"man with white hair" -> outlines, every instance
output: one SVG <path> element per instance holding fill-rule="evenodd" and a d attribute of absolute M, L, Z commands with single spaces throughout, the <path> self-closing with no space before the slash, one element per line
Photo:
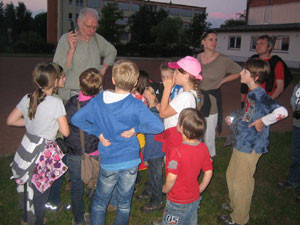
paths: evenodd
<path fill-rule="evenodd" d="M 74 33 L 71 31 L 63 35 L 59 40 L 53 61 L 63 67 L 66 75 L 66 79 L 65 88 L 59 88 L 59 96 L 62 97 L 65 103 L 71 96 L 79 93 L 79 75 L 85 70 L 92 67 L 100 70 L 100 71 L 103 76 L 106 72 L 107 68 L 113 64 L 117 54 L 117 51 L 113 45 L 106 40 L 99 34 L 95 33 L 98 26 L 99 15 L 97 11 L 91 8 L 83 8 L 80 12 L 77 22 L 78 26 Z M 105 58 L 101 66 L 101 57 Z"/>

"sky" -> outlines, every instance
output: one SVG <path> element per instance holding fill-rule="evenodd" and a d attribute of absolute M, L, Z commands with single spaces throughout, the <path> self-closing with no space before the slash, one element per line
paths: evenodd
<path fill-rule="evenodd" d="M 172 0 L 172 3 L 177 4 L 181 4 L 205 7 L 208 14 L 208 22 L 212 23 L 212 27 L 218 27 L 223 24 L 225 20 L 233 18 L 233 19 L 237 19 L 237 13 L 243 12 L 246 8 L 246 4 L 247 0 Z M 31 11 L 33 16 L 39 13 L 47 11 L 47 0 L 2 0 L 4 4 L 8 3 L 13 2 L 16 7 L 19 2 L 24 2 L 27 8 Z M 164 2 L 169 3 L 171 0 L 154 0 L 160 2 Z"/>

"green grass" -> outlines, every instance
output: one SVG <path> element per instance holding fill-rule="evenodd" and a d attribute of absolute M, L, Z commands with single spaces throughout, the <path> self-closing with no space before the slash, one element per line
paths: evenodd
<path fill-rule="evenodd" d="M 263 155 L 258 164 L 257 171 L 255 175 L 256 183 L 250 214 L 250 219 L 249 224 L 254 225 L 298 225 L 300 220 L 300 203 L 296 202 L 295 198 L 300 192 L 295 191 L 281 190 L 276 187 L 276 184 L 281 181 L 287 179 L 289 173 L 290 157 L 291 132 L 285 133 L 272 133 L 270 141 L 270 153 Z M 214 175 L 211 183 L 203 194 L 203 198 L 199 212 L 199 224 L 204 225 L 213 225 L 218 224 L 216 216 L 227 213 L 218 207 L 220 204 L 228 200 L 228 194 L 225 177 L 225 174 L 231 154 L 231 147 L 223 147 L 225 138 L 217 138 L 217 155 L 214 159 Z M 1 179 L 0 188 L 0 225 L 11 225 L 20 224 L 22 212 L 17 209 L 17 198 L 14 181 L 9 179 L 11 174 L 9 165 L 12 160 L 13 156 L 0 157 L 0 175 Z M 148 213 L 146 214 L 140 211 L 140 207 L 148 201 L 137 200 L 136 196 L 144 191 L 144 183 L 147 179 L 147 171 L 141 171 L 142 181 L 136 185 L 137 191 L 133 198 L 130 220 L 130 224 L 135 225 L 145 225 L 150 224 L 155 220 L 161 219 L 163 212 Z M 71 211 L 62 211 L 57 213 L 47 212 L 46 216 L 47 220 L 47 225 L 71 225 L 72 215 Z M 62 186 L 62 199 L 66 202 L 70 201 L 70 194 Z M 115 213 L 107 213 L 106 224 L 112 224 Z M 87 207 L 87 196 L 85 196 L 86 204 Z"/>

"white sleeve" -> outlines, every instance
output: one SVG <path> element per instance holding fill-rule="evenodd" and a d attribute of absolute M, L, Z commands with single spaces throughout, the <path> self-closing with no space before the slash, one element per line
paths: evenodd
<path fill-rule="evenodd" d="M 280 120 L 286 118 L 288 116 L 288 112 L 286 108 L 282 106 L 277 108 L 273 111 L 273 112 L 263 117 L 262 116 L 262 121 L 266 127 L 267 126 L 268 126 L 275 123 Z"/>
<path fill-rule="evenodd" d="M 180 113 L 183 109 L 188 108 L 196 108 L 196 102 L 195 98 L 192 93 L 185 91 L 184 91 L 175 96 L 173 100 L 169 103 L 172 108 L 178 113 Z"/>
<path fill-rule="evenodd" d="M 57 119 L 61 117 L 62 116 L 66 115 L 66 111 L 62 101 L 61 99 L 57 99 L 55 114 L 55 118 Z"/>

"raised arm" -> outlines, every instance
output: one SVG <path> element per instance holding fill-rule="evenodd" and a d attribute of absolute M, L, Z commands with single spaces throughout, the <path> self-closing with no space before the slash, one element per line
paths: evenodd
<path fill-rule="evenodd" d="M 173 77 L 167 77 L 163 79 L 163 83 L 164 87 L 163 95 L 161 100 L 159 112 L 161 118 L 167 118 L 176 114 L 177 112 L 170 106 L 169 101 L 171 91 L 175 83 L 174 79 L 174 75 Z"/>

